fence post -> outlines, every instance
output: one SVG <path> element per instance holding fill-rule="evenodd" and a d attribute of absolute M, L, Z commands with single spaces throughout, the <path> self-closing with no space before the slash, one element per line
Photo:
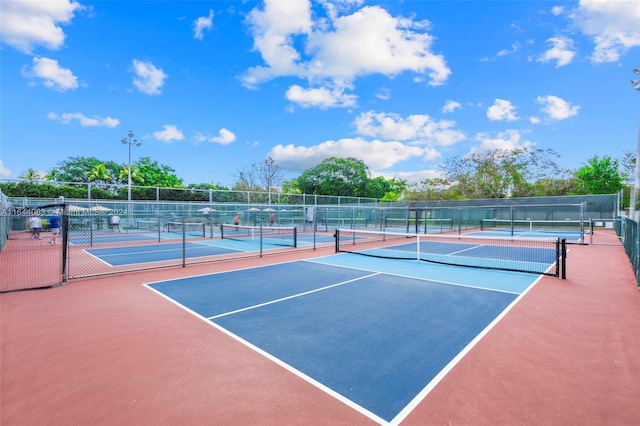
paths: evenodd
<path fill-rule="evenodd" d="M 640 229 L 640 221 L 634 222 L 636 226 L 635 255 L 635 259 L 634 266 L 636 279 L 637 283 L 640 283 L 640 233 L 639 235 Z"/>
<path fill-rule="evenodd" d="M 67 269 L 68 261 L 68 245 L 69 219 L 67 205 L 66 203 L 63 203 L 61 208 L 62 214 L 61 212 L 62 249 L 62 266 L 61 270 L 62 278 L 62 283 L 66 283 L 68 280 L 68 273 Z"/>

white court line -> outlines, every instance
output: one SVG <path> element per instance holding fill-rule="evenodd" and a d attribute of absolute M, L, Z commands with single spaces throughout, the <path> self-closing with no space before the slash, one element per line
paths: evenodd
<path fill-rule="evenodd" d="M 475 259 L 491 261 L 507 262 L 519 264 L 538 265 L 548 266 L 549 262 L 541 262 L 529 260 L 520 260 L 497 258 L 496 259 L 471 256 L 457 256 L 457 255 L 466 251 L 473 250 L 484 247 L 504 247 L 497 245 L 480 244 L 460 250 L 448 253 L 421 252 L 420 254 L 435 256 L 451 256 L 455 258 Z M 370 249 L 366 251 L 373 251 L 377 250 L 390 251 L 400 253 L 414 253 L 410 251 L 394 249 L 392 246 L 374 249 Z M 455 263 L 449 264 L 443 262 L 444 265 L 453 266 L 466 266 Z M 413 258 L 406 258 L 405 260 L 417 260 Z M 533 272 L 527 272 L 536 274 L 541 272 Z M 511 272 L 522 272 L 514 270 Z M 421 259 L 421 260 L 430 261 L 427 259 Z M 544 250 L 554 250 L 549 248 Z M 551 266 L 556 263 L 554 261 Z M 480 265 L 479 268 L 483 268 Z M 486 269 L 492 269 L 491 267 Z M 506 273 L 509 270 L 505 270 Z"/>
<path fill-rule="evenodd" d="M 419 280 L 442 284 L 475 289 L 479 290 L 510 294 L 520 294 L 519 292 L 515 291 L 502 290 L 488 287 L 483 287 L 448 281 L 432 278 L 409 275 L 387 272 L 381 272 L 366 267 L 338 265 L 320 261 L 316 261 L 324 258 L 322 257 L 314 259 L 307 259 L 302 261 L 332 266 L 371 272 L 376 272 L 387 275 Z M 527 273 L 512 271 L 495 271 L 493 272 L 523 274 L 529 276 L 534 275 L 531 273 Z M 440 265 L 446 267 L 461 267 L 456 265 Z M 348 255 L 352 253 L 340 253 L 339 255 Z M 335 255 L 331 255 L 326 257 L 337 256 Z M 358 254 L 354 254 L 355 256 L 359 256 Z M 406 259 L 411 260 L 415 259 Z"/>
<path fill-rule="evenodd" d="M 155 283 L 175 281 L 192 278 L 188 277 L 164 280 L 143 284 L 149 289 L 174 304 L 204 321 L 208 324 L 292 373 L 356 411 L 362 414 L 380 425 L 389 426 L 398 426 L 423 400 L 455 366 L 515 305 L 542 277 L 541 275 L 534 281 L 521 293 L 484 288 L 444 281 L 405 275 L 376 271 L 360 267 L 352 267 L 319 262 L 314 259 L 306 259 L 276 263 L 283 264 L 299 262 L 317 263 L 339 268 L 351 269 L 372 272 L 368 275 L 306 292 L 207 318 L 188 308 L 161 292 L 150 286 Z M 379 275 L 381 274 L 472 288 L 511 294 L 520 294 L 512 302 L 435 376 L 391 421 L 385 420 L 341 394 L 262 349 L 212 321 L 214 319 L 305 295 Z M 229 271 L 224 271 L 196 276 L 207 276 L 260 268 L 264 268 L 264 265 Z M 322 257 L 330 257 L 334 255 Z"/>
<path fill-rule="evenodd" d="M 91 253 L 85 249 L 83 249 L 84 252 L 98 261 L 110 267 L 114 267 L 114 265 L 99 257 Z"/>
<path fill-rule="evenodd" d="M 395 426 L 399 425 L 424 399 L 439 383 L 472 349 L 480 341 L 488 334 L 490 330 L 496 326 L 507 314 L 543 277 L 540 276 L 526 289 L 516 298 L 483 330 L 464 348 L 422 389 L 411 402 L 404 407 L 388 425 Z"/>
<path fill-rule="evenodd" d="M 160 249 L 142 252 L 133 250 L 125 251 L 121 253 L 116 253 L 100 254 L 99 256 L 89 252 L 89 250 L 103 250 L 129 248 L 135 249 L 138 246 L 110 247 L 105 247 L 84 249 L 83 251 L 92 257 L 110 267 L 122 266 L 143 263 L 161 262 L 181 259 L 182 255 L 178 257 L 174 257 L 167 259 L 157 259 L 138 261 L 141 259 L 136 259 L 136 261 L 115 265 L 109 262 L 108 259 L 114 259 L 121 256 L 128 256 L 146 254 L 154 254 L 166 252 L 172 252 L 178 250 L 182 251 L 182 247 L 180 243 L 168 243 L 171 244 L 178 245 L 180 247 Z M 199 247 L 186 248 L 186 250 L 197 250 L 211 248 L 219 248 L 228 250 L 232 252 L 243 252 L 245 251 L 232 249 L 227 247 L 212 245 L 200 244 L 193 242 L 189 242 L 190 244 L 199 245 Z M 187 256 L 188 258 L 221 255 L 227 253 L 213 254 L 206 254 L 198 255 L 197 253 L 193 256 Z"/>
<path fill-rule="evenodd" d="M 377 272 L 361 277 L 356 278 L 338 283 L 316 289 L 301 293 L 296 294 L 282 298 L 267 302 L 251 306 L 221 314 L 214 316 L 206 318 L 211 320 L 226 316 L 245 311 L 254 309 L 265 306 L 300 297 L 329 289 L 340 286 L 357 281 L 375 276 L 383 273 Z"/>
<path fill-rule="evenodd" d="M 349 407 L 381 425 L 388 425 L 389 423 L 375 414 L 327 386 L 302 372 L 266 351 L 235 334 L 225 328 L 206 318 L 176 301 L 163 293 L 151 287 L 151 284 L 162 282 L 174 281 L 179 279 L 170 279 L 151 283 L 144 284 L 145 287 L 159 295 L 180 308 L 190 313 L 226 335 L 232 338 L 245 346 L 275 363 L 291 373 L 297 376 Z M 215 275 L 227 272 L 236 272 L 234 271 L 226 271 L 212 274 L 204 274 L 199 276 Z M 240 269 L 236 271 L 260 268 L 265 266 L 259 266 Z M 296 262 L 295 260 L 290 262 L 282 262 L 282 264 Z M 377 275 L 372 273 L 370 276 Z"/>

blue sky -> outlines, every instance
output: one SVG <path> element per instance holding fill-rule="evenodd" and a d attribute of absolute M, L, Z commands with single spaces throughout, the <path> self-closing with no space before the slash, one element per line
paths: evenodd
<path fill-rule="evenodd" d="M 145 156 L 173 168 L 184 183 L 216 183 L 232 186 L 237 172 L 271 156 L 290 179 L 331 156 L 363 159 L 375 176 L 396 177 L 410 181 L 433 177 L 444 159 L 485 149 L 527 146 L 558 151 L 560 166 L 575 170 L 595 155 L 621 158 L 624 151 L 636 151 L 640 105 L 640 94 L 630 84 L 633 68 L 640 68 L 640 2 L 615 0 L 553 1 L 381 1 L 342 0 L 210 1 L 0 1 L 1 78 L 0 178 L 16 178 L 30 168 L 45 173 L 70 156 L 92 156 L 126 165 L 129 148 L 120 142 L 130 129 L 142 146 L 131 148 L 132 160 Z"/>

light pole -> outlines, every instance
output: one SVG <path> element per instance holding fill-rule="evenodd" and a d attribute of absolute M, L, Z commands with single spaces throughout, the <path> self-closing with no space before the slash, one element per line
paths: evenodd
<path fill-rule="evenodd" d="M 640 120 L 639 118 L 638 129 L 638 135 L 635 166 L 635 171 L 634 186 L 631 192 L 630 197 L 630 206 L 629 215 L 632 220 L 635 220 L 635 213 L 636 195 L 640 186 Z M 640 78 L 636 79 L 632 79 L 631 83 L 635 90 L 640 91 Z M 636 68 L 632 70 L 635 75 L 640 75 L 640 68 Z"/>
<path fill-rule="evenodd" d="M 127 135 L 129 139 L 125 138 L 121 139 L 122 144 L 128 145 L 128 201 L 131 202 L 131 190 L 132 186 L 131 169 L 131 145 L 138 147 L 142 144 L 136 140 L 132 140 L 134 133 L 130 130 Z"/>
<path fill-rule="evenodd" d="M 271 191 L 272 177 L 272 173 L 271 171 L 274 161 L 269 155 L 265 161 L 265 164 L 267 168 L 266 181 L 268 193 L 268 200 L 269 208 L 271 205 Z"/>

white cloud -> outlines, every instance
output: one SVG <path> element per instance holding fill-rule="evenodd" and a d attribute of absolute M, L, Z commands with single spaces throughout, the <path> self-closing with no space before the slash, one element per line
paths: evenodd
<path fill-rule="evenodd" d="M 356 105 L 357 96 L 345 94 L 341 89 L 331 90 L 325 87 L 305 89 L 297 85 L 293 85 L 286 91 L 285 96 L 289 101 L 294 102 L 303 107 L 318 107 L 322 108 L 337 107 L 351 107 Z"/>
<path fill-rule="evenodd" d="M 551 8 L 551 12 L 554 16 L 558 16 L 564 13 L 564 8 L 561 6 L 555 6 Z"/>
<path fill-rule="evenodd" d="M 580 106 L 573 106 L 568 102 L 556 96 L 551 95 L 539 97 L 535 100 L 538 104 L 542 105 L 541 110 L 543 112 L 547 115 L 550 120 L 563 120 L 571 117 L 577 115 L 580 108 Z"/>
<path fill-rule="evenodd" d="M 592 0 L 580 0 L 579 6 L 569 14 L 575 26 L 584 34 L 592 38 L 595 46 L 590 59 L 595 63 L 615 62 L 631 48 L 640 46 L 640 1 L 614 1 Z"/>
<path fill-rule="evenodd" d="M 292 76 L 308 80 L 314 88 L 305 93 L 298 87 L 296 95 L 309 95 L 320 86 L 328 86 L 327 93 L 341 93 L 359 77 L 374 74 L 380 74 L 392 77 L 403 72 L 412 72 L 429 77 L 428 85 L 440 85 L 446 81 L 451 72 L 442 55 L 432 53 L 433 37 L 426 32 L 429 27 L 428 21 L 416 21 L 409 18 L 393 17 L 386 10 L 376 6 L 364 7 L 351 14 L 337 15 L 347 9 L 360 5 L 361 1 L 328 2 L 321 3 L 327 8 L 329 18 L 314 20 L 310 3 L 306 1 L 285 2 L 276 0 L 266 0 L 263 9 L 256 8 L 251 11 L 248 21 L 254 40 L 254 49 L 260 53 L 264 64 L 248 69 L 243 78 L 243 84 L 248 87 L 257 87 L 260 83 L 282 76 Z M 306 106 L 344 106 L 344 102 L 325 101 L 311 102 Z"/>
<path fill-rule="evenodd" d="M 423 31 L 429 24 L 425 21 L 414 21 L 410 19 L 393 17 L 383 8 L 376 6 L 367 6 L 351 15 L 343 16 L 334 21 L 332 31 L 316 31 L 310 35 L 307 48 L 314 56 L 308 68 L 312 75 L 328 76 L 342 80 L 350 81 L 359 76 L 374 74 L 393 76 L 406 71 L 429 75 L 431 85 L 442 85 L 451 73 L 442 56 L 431 53 L 433 37 Z"/>
<path fill-rule="evenodd" d="M 415 114 L 404 118 L 398 114 L 388 113 L 377 113 L 373 111 L 368 111 L 357 116 L 354 121 L 357 132 L 362 135 L 390 140 L 409 141 L 414 145 L 437 146 L 449 146 L 465 139 L 464 133 L 454 129 L 456 122 L 445 120 L 435 121 L 428 115 Z"/>
<path fill-rule="evenodd" d="M 364 2 L 364 0 L 317 0 L 325 9 L 327 14 L 332 21 L 338 18 L 339 14 L 347 12 L 354 7 L 360 7 Z"/>
<path fill-rule="evenodd" d="M 103 118 L 98 116 L 88 117 L 81 113 L 64 113 L 60 115 L 52 112 L 47 114 L 47 118 L 58 121 L 64 124 L 68 124 L 75 120 L 77 120 L 82 127 L 107 127 L 111 128 L 116 127 L 120 124 L 120 120 L 109 117 Z"/>
<path fill-rule="evenodd" d="M 386 169 L 400 162 L 415 157 L 424 156 L 424 149 L 414 146 L 407 145 L 397 141 L 385 142 L 377 140 L 367 141 L 361 138 L 341 139 L 337 141 L 327 141 L 314 146 L 277 145 L 272 148 L 269 155 L 287 170 L 294 172 L 301 172 L 318 164 L 325 159 L 331 157 L 352 157 L 360 159 L 371 169 Z"/>
<path fill-rule="evenodd" d="M 301 34 L 309 34 L 312 28 L 311 13 L 311 6 L 309 0 L 301 0 L 290 2 L 271 0 L 265 0 L 263 10 L 256 8 L 251 11 L 248 17 L 254 41 L 253 49 L 261 53 L 265 66 L 259 66 L 249 69 L 243 80 L 244 84 L 251 87 L 281 75 L 297 75 L 302 73 L 296 63 L 301 57 L 293 45 L 294 37 Z"/>
<path fill-rule="evenodd" d="M 180 130 L 174 125 L 163 125 L 163 130 L 154 132 L 153 135 L 156 139 L 165 142 L 172 142 L 178 140 L 183 140 L 184 136 L 181 130 Z"/>
<path fill-rule="evenodd" d="M 193 24 L 194 30 L 194 38 L 201 40 L 203 39 L 203 34 L 204 30 L 209 30 L 213 27 L 212 23 L 214 15 L 214 12 L 211 8 L 209 11 L 209 15 L 205 17 L 199 17 L 195 20 Z"/>
<path fill-rule="evenodd" d="M 375 171 L 371 173 L 374 177 L 378 175 L 382 176 L 386 179 L 394 178 L 397 180 L 401 180 L 407 182 L 409 185 L 418 183 L 423 181 L 427 179 L 431 179 L 439 177 L 442 177 L 442 173 L 437 170 L 418 170 L 420 171 L 399 172 L 395 172 L 391 171 L 379 172 Z"/>
<path fill-rule="evenodd" d="M 379 89 L 375 94 L 376 97 L 382 100 L 389 100 L 391 97 L 391 91 L 389 88 L 383 87 Z"/>
<path fill-rule="evenodd" d="M 461 109 L 461 105 L 459 102 L 448 100 L 445 104 L 442 109 L 443 113 L 449 113 L 453 112 L 457 109 Z"/>
<path fill-rule="evenodd" d="M 156 67 L 149 61 L 142 61 L 135 59 L 132 61 L 134 73 L 137 74 L 132 83 L 142 92 L 149 95 L 159 95 L 166 79 L 168 76 L 163 71 L 163 70 Z"/>
<path fill-rule="evenodd" d="M 504 49 L 499 51 L 496 55 L 499 57 L 504 56 L 515 53 L 521 48 L 521 44 L 517 42 L 513 43 L 510 49 Z"/>
<path fill-rule="evenodd" d="M 493 105 L 488 108 L 487 113 L 487 117 L 492 121 L 515 121 L 519 119 L 515 111 L 516 107 L 512 105 L 510 101 L 505 100 L 501 99 L 496 99 Z"/>
<path fill-rule="evenodd" d="M 12 172 L 7 168 L 4 165 L 2 160 L 0 160 L 0 177 L 7 178 L 12 176 Z"/>
<path fill-rule="evenodd" d="M 236 137 L 234 133 L 225 128 L 223 128 L 219 130 L 219 136 L 211 138 L 211 142 L 213 142 L 218 143 L 222 145 L 227 145 L 235 141 Z"/>
<path fill-rule="evenodd" d="M 66 0 L 48 1 L 15 1 L 1 0 L 0 5 L 0 39 L 5 43 L 29 55 L 36 46 L 43 46 L 48 49 L 59 49 L 64 43 L 65 35 L 60 25 L 70 23 L 74 16 L 75 12 L 84 8 L 78 2 Z"/>
<path fill-rule="evenodd" d="M 541 123 L 541 119 L 540 118 L 535 116 L 530 116 L 529 119 L 530 123 L 534 124 L 538 124 Z"/>
<path fill-rule="evenodd" d="M 64 91 L 73 89 L 77 89 L 79 85 L 76 76 L 74 76 L 71 70 L 59 66 L 58 61 L 49 58 L 35 57 L 33 59 L 33 66 L 29 69 L 23 69 L 23 76 L 30 78 L 37 78 L 43 80 L 43 85 L 49 88 L 60 91 Z"/>
<path fill-rule="evenodd" d="M 201 133 L 197 133 L 194 139 L 198 142 L 208 142 L 217 143 L 221 145 L 228 145 L 236 140 L 236 135 L 232 132 L 225 128 L 221 128 L 219 131 L 218 136 L 213 136 L 213 137 L 205 135 Z"/>
<path fill-rule="evenodd" d="M 570 64 L 576 56 L 573 40 L 566 37 L 552 37 L 547 40 L 547 42 L 551 43 L 553 47 L 548 50 L 536 60 L 544 63 L 552 61 L 556 61 L 556 68 Z"/>
<path fill-rule="evenodd" d="M 522 134 L 517 130 L 506 130 L 506 131 L 498 133 L 493 137 L 487 133 L 480 133 L 475 137 L 481 144 L 472 148 L 471 153 L 498 149 L 501 150 L 512 150 L 516 148 L 528 148 L 534 145 L 531 141 L 524 140 Z"/>

